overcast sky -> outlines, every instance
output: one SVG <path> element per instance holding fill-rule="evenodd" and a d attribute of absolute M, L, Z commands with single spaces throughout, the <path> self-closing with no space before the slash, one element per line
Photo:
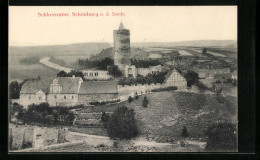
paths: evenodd
<path fill-rule="evenodd" d="M 126 29 L 130 29 L 131 38 L 131 42 L 170 42 L 196 40 L 237 40 L 237 6 L 220 6 L 182 7 L 178 6 L 172 7 L 169 6 L 165 7 L 152 6 L 148 7 L 135 6 L 127 7 L 114 6 L 108 7 L 91 7 L 87 6 L 83 7 L 25 7 L 10 6 L 9 9 L 9 43 L 11 46 L 44 45 L 68 44 L 75 43 L 100 42 L 113 42 L 113 30 L 118 28 L 121 21 L 122 21 Z M 89 17 L 85 16 L 79 17 L 73 17 L 72 12 L 76 12 L 104 13 L 105 16 L 108 11 L 112 15 L 112 12 L 124 12 L 126 16 L 107 16 Z M 70 17 L 39 17 L 37 13 L 69 13 Z"/>

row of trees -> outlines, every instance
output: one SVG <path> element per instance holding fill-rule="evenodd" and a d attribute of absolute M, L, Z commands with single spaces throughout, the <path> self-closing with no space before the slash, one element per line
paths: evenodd
<path fill-rule="evenodd" d="M 118 83 L 121 85 L 126 85 L 143 84 L 159 83 L 163 83 L 165 79 L 165 74 L 166 76 L 167 72 L 156 72 L 154 73 L 150 73 L 147 75 L 146 76 L 138 75 L 136 79 L 132 78 L 124 78 L 120 79 Z"/>
<path fill-rule="evenodd" d="M 201 81 L 200 83 L 199 78 L 198 73 L 197 73 L 193 71 L 189 70 L 186 74 L 184 74 L 185 79 L 186 77 L 187 82 L 187 86 L 189 87 L 193 85 L 197 86 L 199 89 L 203 91 L 207 89 L 207 85 L 206 87 Z"/>
<path fill-rule="evenodd" d="M 156 66 L 162 64 L 157 60 L 151 60 L 153 59 L 147 60 L 141 60 L 131 59 L 131 64 L 136 66 L 138 68 L 149 68 L 149 66 Z"/>
<path fill-rule="evenodd" d="M 84 81 L 84 76 L 82 72 L 83 71 L 72 70 L 71 71 L 67 73 L 68 72 L 62 71 L 60 71 L 57 75 L 57 77 L 72 77 L 74 75 L 76 77 L 81 77 Z"/>
<path fill-rule="evenodd" d="M 114 60 L 108 57 L 104 58 L 106 59 L 100 60 L 94 60 L 84 59 L 86 60 L 82 59 L 78 59 L 78 64 L 84 68 L 87 69 L 92 68 L 96 68 L 102 70 L 107 70 L 107 67 L 114 64 Z"/>
<path fill-rule="evenodd" d="M 14 117 L 14 115 L 17 119 L 22 121 L 27 124 L 30 124 L 34 122 L 44 124 L 55 124 L 70 125 L 72 124 L 75 117 L 73 113 L 69 112 L 69 109 L 64 107 L 54 107 L 56 108 L 50 107 L 48 103 L 42 103 L 38 105 L 33 104 L 29 105 L 27 109 L 23 109 L 23 106 L 20 105 L 16 103 L 12 104 L 14 105 L 10 105 L 10 112 L 9 110 L 10 117 Z"/>

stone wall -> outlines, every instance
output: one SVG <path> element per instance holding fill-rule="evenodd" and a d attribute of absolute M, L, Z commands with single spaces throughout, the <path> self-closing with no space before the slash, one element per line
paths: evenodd
<path fill-rule="evenodd" d="M 79 95 L 78 100 L 79 100 L 78 102 L 79 104 L 83 104 L 87 105 L 91 102 L 104 101 L 113 100 L 111 99 L 116 99 L 118 98 L 118 94 L 90 94 L 88 95 Z"/>
<path fill-rule="evenodd" d="M 9 124 L 9 137 L 12 136 L 12 145 L 11 143 L 12 148 L 17 149 L 22 149 L 23 144 L 32 144 L 33 149 L 34 148 L 44 146 L 46 146 L 59 143 L 63 143 L 67 141 L 66 139 L 68 135 L 68 129 L 66 128 L 54 128 L 42 127 L 27 125 L 17 125 Z"/>
<path fill-rule="evenodd" d="M 160 84 L 161 83 L 153 84 L 155 83 L 149 84 L 144 84 L 130 85 L 132 86 L 127 85 L 121 86 L 123 85 L 118 85 L 118 91 L 120 95 L 128 94 L 132 95 L 133 93 L 137 93 L 138 95 L 143 94 L 149 92 L 150 92 L 154 89 L 167 88 L 167 87 L 176 86 L 178 90 L 179 89 L 183 89 L 187 88 L 187 82 L 185 81 L 181 81 L 179 82 L 175 82 L 172 86 L 172 82 L 171 84 L 164 83 Z"/>
<path fill-rule="evenodd" d="M 123 85 L 118 85 L 118 90 L 119 94 L 132 93 L 138 92 L 136 93 L 138 94 L 142 94 L 150 91 L 154 89 L 156 89 L 168 87 L 168 86 L 163 83 L 163 84 L 158 83 L 156 84 L 152 83 L 154 84 L 147 85 L 149 84 L 144 84 L 130 85 L 132 86 L 127 85 L 121 86 Z"/>

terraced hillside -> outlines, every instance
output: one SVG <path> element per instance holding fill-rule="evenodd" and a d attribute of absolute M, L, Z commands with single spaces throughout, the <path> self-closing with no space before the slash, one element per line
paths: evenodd
<path fill-rule="evenodd" d="M 136 117 L 140 132 L 142 136 L 147 137 L 151 137 L 155 139 L 161 138 L 162 140 L 166 138 L 177 138 L 180 136 L 183 125 L 187 127 L 190 137 L 194 137 L 201 138 L 205 137 L 205 132 L 208 126 L 214 123 L 223 121 L 234 122 L 236 121 L 236 113 L 237 109 L 236 102 L 236 98 L 232 97 L 222 97 L 221 101 L 218 100 L 216 95 L 201 94 L 182 92 L 166 91 L 164 92 L 152 93 L 146 95 L 149 101 L 149 106 L 146 108 L 142 107 L 143 96 L 140 96 L 138 100 L 134 100 L 133 102 L 129 103 L 128 101 L 115 104 L 100 106 L 92 107 L 84 110 L 90 112 L 99 112 L 101 111 L 112 112 L 119 106 L 125 105 L 126 106 L 134 109 L 136 113 Z"/>

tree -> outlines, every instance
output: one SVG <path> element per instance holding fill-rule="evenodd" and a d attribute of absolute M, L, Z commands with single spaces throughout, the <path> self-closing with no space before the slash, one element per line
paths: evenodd
<path fill-rule="evenodd" d="M 108 66 L 108 71 L 109 75 L 113 76 L 114 77 L 121 77 L 122 76 L 122 72 L 119 70 L 118 66 L 114 65 L 110 65 L 112 66 Z"/>
<path fill-rule="evenodd" d="M 196 83 L 196 85 L 199 89 L 201 91 L 205 91 L 205 90 L 209 88 L 206 86 L 206 85 L 199 81 L 199 82 Z"/>
<path fill-rule="evenodd" d="M 128 102 L 130 103 L 134 100 L 133 99 L 130 95 L 128 98 Z"/>
<path fill-rule="evenodd" d="M 104 128 L 107 128 L 107 124 L 109 120 L 110 116 L 104 112 L 102 114 L 101 120 Z"/>
<path fill-rule="evenodd" d="M 207 49 L 205 48 L 203 48 L 202 54 L 207 54 Z"/>
<path fill-rule="evenodd" d="M 60 71 L 57 75 L 57 77 L 72 77 L 74 75 L 76 77 L 81 77 L 84 81 L 84 73 L 83 75 L 82 71 L 72 70 L 68 73 L 67 73 L 64 71 Z"/>
<path fill-rule="evenodd" d="M 149 102 L 146 96 L 145 96 L 143 100 L 143 102 L 142 106 L 144 107 L 148 107 L 148 104 Z"/>
<path fill-rule="evenodd" d="M 137 92 L 135 92 L 135 98 L 136 100 L 139 99 L 139 94 L 138 96 Z"/>
<path fill-rule="evenodd" d="M 104 58 L 106 59 L 101 60 L 98 64 L 98 68 L 102 70 L 107 70 L 107 67 L 114 64 L 114 63 L 113 59 L 112 59 L 108 57 Z"/>
<path fill-rule="evenodd" d="M 138 131 L 135 118 L 135 113 L 133 109 L 128 109 L 127 107 L 123 106 L 119 107 L 118 107 L 112 115 L 107 124 L 107 131 L 110 138 L 115 139 L 130 139 L 135 137 L 138 135 Z"/>
<path fill-rule="evenodd" d="M 9 85 L 9 93 L 10 99 L 19 99 L 19 94 L 21 89 L 21 85 L 16 81 L 12 81 Z"/>
<path fill-rule="evenodd" d="M 66 72 L 62 70 L 63 71 L 60 71 L 57 75 L 57 77 L 66 77 L 67 73 Z"/>
<path fill-rule="evenodd" d="M 182 130 L 181 137 L 185 138 L 189 137 L 188 132 L 186 127 L 184 126 Z"/>
<path fill-rule="evenodd" d="M 186 78 L 187 82 L 187 86 L 191 87 L 189 86 L 194 85 L 198 83 L 199 82 L 199 78 L 197 73 L 193 71 L 190 70 L 188 71 L 187 72 L 184 76 Z"/>
<path fill-rule="evenodd" d="M 72 125 L 75 118 L 75 115 L 71 112 L 70 112 L 67 117 L 67 123 L 71 125 L 71 123 Z"/>
<path fill-rule="evenodd" d="M 237 147 L 237 142 L 236 127 L 234 124 L 228 123 L 220 123 L 218 124 L 214 124 L 208 128 L 206 134 L 208 137 L 208 138 L 206 146 L 206 150 L 213 151 L 236 151 Z"/>

